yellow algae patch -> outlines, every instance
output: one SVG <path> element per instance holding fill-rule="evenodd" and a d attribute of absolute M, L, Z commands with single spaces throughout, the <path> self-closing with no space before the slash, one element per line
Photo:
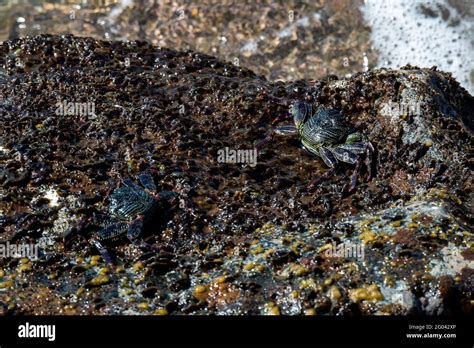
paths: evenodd
<path fill-rule="evenodd" d="M 364 244 L 367 244 L 372 243 L 377 239 L 377 235 L 372 231 L 368 229 L 366 229 L 359 235 L 359 239 L 362 240 Z"/>
<path fill-rule="evenodd" d="M 349 297 L 352 301 L 357 303 L 363 301 L 380 301 L 384 299 L 384 298 L 379 288 L 376 284 L 373 284 L 368 286 L 356 289 L 350 290 L 349 291 Z"/>

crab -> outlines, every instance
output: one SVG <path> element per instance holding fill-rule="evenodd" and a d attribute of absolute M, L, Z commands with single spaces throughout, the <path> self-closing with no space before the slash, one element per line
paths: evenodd
<path fill-rule="evenodd" d="M 109 198 L 108 212 L 105 214 L 99 214 L 94 217 L 103 228 L 93 236 L 92 241 L 101 254 L 108 263 L 114 263 L 103 243 L 109 241 L 116 240 L 126 235 L 131 242 L 149 248 L 153 248 L 138 238 L 143 230 L 155 222 L 158 214 L 163 207 L 163 203 L 168 203 L 179 195 L 170 191 L 158 191 L 150 172 L 140 172 L 137 177 L 141 186 L 129 178 L 122 180 L 123 186 L 115 189 Z"/>
<path fill-rule="evenodd" d="M 368 180 L 372 177 L 372 156 L 375 149 L 366 136 L 362 134 L 346 123 L 343 115 L 339 110 L 320 107 L 313 115 L 312 109 L 312 105 L 304 102 L 299 101 L 290 106 L 290 114 L 284 118 L 293 117 L 294 125 L 286 125 L 274 128 L 270 130 L 265 138 L 256 145 L 257 151 L 259 151 L 273 138 L 274 134 L 285 135 L 299 135 L 302 147 L 311 153 L 321 158 L 330 169 L 326 173 L 310 182 L 309 187 L 313 187 L 329 177 L 336 171 L 338 162 L 348 163 L 355 166 L 350 185 L 349 192 L 355 189 L 360 171 L 363 156 L 365 153 L 365 163 L 367 168 Z M 275 119 L 274 123 L 279 121 L 282 117 Z"/>

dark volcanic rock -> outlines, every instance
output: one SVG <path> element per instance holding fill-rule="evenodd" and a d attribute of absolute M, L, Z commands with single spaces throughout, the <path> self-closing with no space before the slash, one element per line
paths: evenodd
<path fill-rule="evenodd" d="M 22 311 L 65 312 L 124 312 L 129 303 L 92 309 L 88 300 L 99 296 L 109 302 L 120 294 L 138 299 L 137 311 L 164 313 L 179 297 L 188 300 L 172 310 L 197 313 L 281 313 L 296 314 L 315 311 L 334 313 L 406 313 L 419 311 L 433 313 L 472 311 L 472 261 L 462 256 L 472 244 L 472 143 L 474 99 L 447 73 L 408 66 L 400 70 L 377 69 L 341 80 L 333 76 L 320 81 L 271 82 L 247 70 L 199 53 L 158 49 L 145 42 L 108 42 L 70 36 L 41 36 L 4 42 L 0 47 L 0 158 L 1 206 L 0 235 L 5 241 L 20 233 L 23 242 L 41 242 L 44 255 L 58 251 L 67 256 L 74 271 L 57 275 L 47 266 L 39 270 L 64 285 L 51 298 L 88 288 L 75 310 L 59 309 L 52 304 L 15 300 Z M 314 190 L 307 190 L 307 183 L 327 170 L 321 160 L 301 150 L 298 139 L 276 137 L 254 166 L 217 162 L 217 154 L 220 149 L 252 149 L 265 135 L 275 117 L 289 112 L 284 104 L 298 99 L 341 110 L 355 127 L 368 136 L 375 148 L 375 177 L 367 183 L 362 176 L 354 193 L 344 190 L 353 168 L 341 166 L 335 176 Z M 126 242 L 113 246 L 122 270 L 99 269 L 100 263 L 90 255 L 98 252 L 87 243 L 98 227 L 90 223 L 92 214 L 108 205 L 107 196 L 119 183 L 120 178 L 134 175 L 147 168 L 155 169 L 155 180 L 162 189 L 180 193 L 180 207 L 161 230 L 148 231 L 147 242 L 167 252 L 167 258 L 141 263 L 139 249 Z M 365 259 L 327 258 L 324 253 L 331 244 L 364 242 Z M 17 286 L 8 276 L 14 271 L 31 280 L 31 287 L 20 291 L 36 291 L 52 281 L 33 272 L 18 271 L 8 267 L 2 287 Z M 71 115 L 58 112 L 59 103 L 91 103 L 96 111 L 92 116 L 75 108 Z M 153 289 L 167 295 L 150 302 L 141 296 L 149 279 L 156 285 Z M 44 216 L 48 223 L 24 224 L 21 215 Z M 416 105 L 420 108 L 387 112 L 387 105 Z M 101 280 L 111 272 L 106 281 L 88 282 L 93 276 Z M 190 279 L 181 286 L 174 285 L 180 279 Z M 60 242 L 68 234 L 68 247 Z"/>

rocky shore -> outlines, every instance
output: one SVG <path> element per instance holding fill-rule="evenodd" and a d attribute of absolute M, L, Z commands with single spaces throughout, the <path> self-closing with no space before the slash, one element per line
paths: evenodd
<path fill-rule="evenodd" d="M 0 47 L 0 242 L 39 245 L 39 259 L 0 258 L 0 300 L 4 314 L 379 314 L 439 314 L 472 313 L 474 275 L 472 145 L 474 99 L 448 73 L 408 66 L 399 70 L 374 69 L 342 79 L 332 75 L 319 80 L 273 82 L 242 67 L 203 54 L 158 48 L 146 42 L 99 41 L 89 38 L 43 35 L 4 42 Z M 353 168 L 342 164 L 335 175 L 312 190 L 306 185 L 328 169 L 322 161 L 302 150 L 297 138 L 278 137 L 257 157 L 256 166 L 218 162 L 218 152 L 224 148 L 250 150 L 266 135 L 274 118 L 289 112 L 285 105 L 297 100 L 341 110 L 349 122 L 369 138 L 375 149 L 374 178 L 364 181 L 364 170 L 354 193 L 345 190 Z M 109 246 L 118 264 L 107 264 L 90 241 L 100 228 L 92 217 L 107 208 L 109 194 L 130 176 L 151 168 L 158 188 L 179 193 L 176 207 L 142 237 L 157 250 L 150 251 L 122 239 Z M 59 105 L 72 106 L 69 112 L 58 112 Z M 346 246 L 355 247 L 350 254 L 344 252 Z"/>

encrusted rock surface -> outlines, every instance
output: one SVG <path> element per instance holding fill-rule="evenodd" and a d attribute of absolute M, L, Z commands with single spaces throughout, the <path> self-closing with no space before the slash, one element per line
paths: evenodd
<path fill-rule="evenodd" d="M 439 71 L 408 66 L 400 70 L 376 69 L 343 79 L 332 76 L 316 81 L 272 82 L 244 68 L 198 53 L 158 49 L 145 42 L 108 42 L 70 36 L 41 36 L 4 42 L 0 47 L 0 214 L 0 237 L 2 242 L 40 243 L 39 260 L 0 259 L 0 299 L 5 313 L 27 313 L 262 314 L 388 314 L 472 312 L 474 270 L 472 228 L 472 141 L 474 100 L 450 75 Z M 217 162 L 219 149 L 251 149 L 264 137 L 274 118 L 289 111 L 274 99 L 290 102 L 297 99 L 342 110 L 350 122 L 368 137 L 375 148 L 375 177 L 366 183 L 362 174 L 355 193 L 349 194 L 345 189 L 353 168 L 341 166 L 336 175 L 311 191 L 306 184 L 328 169 L 321 160 L 301 150 L 298 139 L 277 137 L 257 159 L 256 166 Z M 156 182 L 163 189 L 180 193 L 179 208 L 160 226 L 142 236 L 161 252 L 149 252 L 121 239 L 111 246 L 119 265 L 106 265 L 89 241 L 98 228 L 90 218 L 108 204 L 107 197 L 120 183 L 120 179 L 153 167 Z M 57 115 L 58 102 L 94 103 L 95 115 Z M 338 245 L 359 246 L 364 256 L 331 255 Z M 396 110 L 385 105 L 419 105 L 419 109 Z"/>

